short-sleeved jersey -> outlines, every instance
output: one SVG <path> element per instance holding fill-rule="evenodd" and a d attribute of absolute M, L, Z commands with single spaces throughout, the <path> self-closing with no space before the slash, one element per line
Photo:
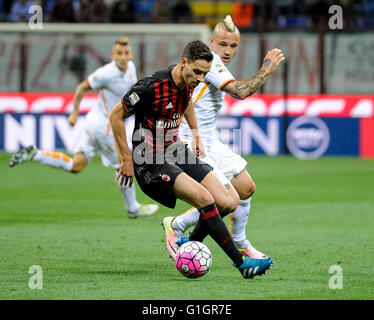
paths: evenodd
<path fill-rule="evenodd" d="M 88 76 L 87 80 L 91 88 L 98 91 L 99 97 L 99 108 L 107 118 L 114 107 L 126 93 L 137 81 L 136 69 L 135 64 L 131 61 L 128 62 L 127 68 L 124 73 L 117 67 L 114 61 L 113 61 L 99 68 L 94 72 Z"/>
<path fill-rule="evenodd" d="M 178 140 L 179 125 L 182 116 L 189 104 L 193 91 L 187 85 L 182 91 L 177 87 L 171 75 L 171 71 L 174 67 L 174 65 L 163 70 L 155 72 L 154 74 L 143 79 L 137 82 L 121 100 L 123 106 L 128 113 L 135 114 L 135 125 L 133 139 L 133 148 L 135 149 L 138 144 L 143 141 L 139 141 L 139 135 L 134 133 L 140 129 L 147 129 L 146 142 L 151 149 L 155 158 L 156 152 L 164 152 L 166 148 Z"/>
<path fill-rule="evenodd" d="M 194 106 L 198 128 L 201 134 L 207 137 L 215 137 L 216 123 L 225 96 L 225 92 L 222 91 L 227 85 L 235 80 L 235 79 L 226 67 L 218 55 L 212 52 L 213 56 L 212 66 L 202 82 L 194 89 L 193 98 Z M 180 128 L 180 134 L 186 136 L 190 136 L 191 134 L 187 123 L 185 119 L 182 120 Z"/>

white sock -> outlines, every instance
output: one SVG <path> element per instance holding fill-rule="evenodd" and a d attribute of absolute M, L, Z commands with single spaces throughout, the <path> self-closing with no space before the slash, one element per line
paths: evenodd
<path fill-rule="evenodd" d="M 251 197 L 243 201 L 242 199 L 239 204 L 239 205 L 236 210 L 232 215 L 231 213 L 231 220 L 232 224 L 231 227 L 233 240 L 236 242 L 246 240 L 246 227 L 250 211 L 250 207 Z"/>
<path fill-rule="evenodd" d="M 38 150 L 34 157 L 33 156 L 33 161 L 38 161 L 45 165 L 48 165 L 56 168 L 60 168 L 63 169 L 67 171 L 71 171 L 73 166 L 73 159 L 61 152 L 47 152 Z"/>
<path fill-rule="evenodd" d="M 199 219 L 200 214 L 197 208 L 192 208 L 190 209 L 184 213 L 176 217 L 175 218 L 172 222 L 172 227 L 175 232 L 176 232 L 177 236 L 182 236 L 187 229 L 195 225 Z"/>
<path fill-rule="evenodd" d="M 126 210 L 132 213 L 136 213 L 139 210 L 140 206 L 136 198 L 136 193 L 135 184 L 133 183 L 132 187 L 124 186 L 119 187 L 120 190 L 123 197 L 126 208 Z"/>

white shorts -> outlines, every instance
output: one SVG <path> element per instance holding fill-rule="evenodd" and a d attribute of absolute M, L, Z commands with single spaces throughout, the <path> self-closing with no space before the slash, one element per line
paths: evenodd
<path fill-rule="evenodd" d="M 206 157 L 200 159 L 213 167 L 213 171 L 219 179 L 223 185 L 227 184 L 233 177 L 235 175 L 239 173 L 246 168 L 247 162 L 239 155 L 235 153 L 225 144 L 216 139 L 211 140 L 203 139 L 204 144 L 206 153 Z M 191 137 L 185 136 L 180 136 L 181 141 L 185 142 L 191 147 Z"/>
<path fill-rule="evenodd" d="M 103 165 L 107 167 L 112 167 L 117 169 L 120 167 L 120 163 L 115 145 L 113 134 L 111 128 L 108 131 L 109 119 L 97 108 L 93 108 L 87 115 L 85 119 L 85 123 L 79 139 L 73 153 L 83 152 L 89 163 L 96 154 L 100 154 Z M 131 142 L 134 125 L 134 117 L 126 119 L 126 133 L 130 150 L 132 145 Z"/>

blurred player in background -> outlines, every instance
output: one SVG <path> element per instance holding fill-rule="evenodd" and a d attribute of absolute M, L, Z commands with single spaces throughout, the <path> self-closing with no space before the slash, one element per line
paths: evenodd
<path fill-rule="evenodd" d="M 99 95 L 99 102 L 86 116 L 84 127 L 74 152 L 74 157 L 72 158 L 60 152 L 49 152 L 38 150 L 34 145 L 15 153 L 12 157 L 9 163 L 11 167 L 23 162 L 32 161 L 37 161 L 43 164 L 75 173 L 82 172 L 96 154 L 100 154 L 104 166 L 119 169 L 120 165 L 109 120 L 109 115 L 112 109 L 123 96 L 137 81 L 136 69 L 135 64 L 131 61 L 133 54 L 130 43 L 129 37 L 123 37 L 114 42 L 111 54 L 112 61 L 96 70 L 84 81 L 77 86 L 74 97 L 74 108 L 68 119 L 69 123 L 73 126 L 76 124 L 79 114 L 79 105 L 85 93 L 90 89 L 97 90 Z M 150 215 L 157 211 L 159 205 L 155 204 L 142 205 L 137 202 L 136 198 L 135 186 L 128 187 L 119 187 L 123 197 L 128 215 L 131 218 Z M 131 126 L 129 122 L 129 130 L 131 133 Z"/>
<path fill-rule="evenodd" d="M 246 236 L 246 226 L 250 210 L 250 202 L 255 189 L 255 183 L 246 170 L 247 162 L 240 156 L 231 151 L 228 146 L 220 142 L 216 134 L 216 123 L 226 92 L 238 99 L 244 99 L 256 92 L 264 83 L 269 75 L 276 70 L 284 58 L 281 50 L 275 49 L 268 52 L 264 59 L 263 65 L 256 75 L 246 80 L 240 81 L 235 79 L 226 67 L 235 56 L 240 42 L 240 34 L 238 29 L 232 21 L 231 16 L 227 16 L 224 20 L 218 23 L 215 27 L 210 38 L 210 48 L 214 57 L 210 71 L 194 91 L 193 98 L 199 131 L 205 146 L 207 155 L 203 160 L 214 168 L 214 172 L 234 197 L 240 197 L 240 204 L 234 213 L 230 214 L 230 225 L 233 238 L 239 249 L 246 255 L 253 258 L 266 258 L 266 255 L 254 248 Z M 196 208 L 192 208 L 182 215 L 175 217 L 167 217 L 162 221 L 166 232 L 166 238 L 182 236 L 187 229 L 197 223 L 200 214 Z M 180 139 L 190 145 L 192 134 L 185 120 L 182 120 L 180 130 Z M 172 257 L 175 249 L 167 246 L 167 250 Z"/>
<path fill-rule="evenodd" d="M 234 211 L 239 203 L 234 201 L 225 188 L 212 171 L 212 167 L 200 160 L 197 156 L 205 154 L 203 146 L 199 137 L 193 103 L 191 97 L 193 89 L 201 82 L 210 69 L 213 56 L 208 46 L 200 41 L 193 41 L 186 46 L 178 64 L 171 66 L 137 82 L 115 107 L 110 114 L 110 120 L 121 161 L 121 165 L 117 178 L 120 185 L 132 184 L 134 175 L 144 193 L 169 208 L 175 208 L 177 197 L 197 208 L 199 215 L 197 224 L 190 237 L 192 241 L 210 235 L 230 258 L 244 278 L 251 278 L 264 273 L 272 264 L 272 259 L 254 259 L 246 256 L 238 250 L 227 228 L 220 215 Z M 184 115 L 190 128 L 194 130 L 194 135 L 191 143 L 193 152 L 188 147 L 178 139 L 180 119 Z M 136 114 L 133 138 L 133 153 L 129 149 L 123 119 Z"/>

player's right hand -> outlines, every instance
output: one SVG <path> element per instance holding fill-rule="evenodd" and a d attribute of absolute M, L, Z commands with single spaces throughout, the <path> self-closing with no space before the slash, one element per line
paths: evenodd
<path fill-rule="evenodd" d="M 74 126 L 76 124 L 78 117 L 78 112 L 73 111 L 70 115 L 69 114 L 68 120 L 71 126 Z"/>
<path fill-rule="evenodd" d="M 134 172 L 134 168 L 132 158 L 131 161 L 124 161 L 122 162 L 115 179 L 116 183 L 120 186 L 127 186 L 127 184 L 129 184 L 128 186 L 131 187 L 133 183 Z"/>
<path fill-rule="evenodd" d="M 193 135 L 191 146 L 193 151 L 196 155 L 198 157 L 203 158 L 206 156 L 205 147 L 201 139 L 200 135 Z"/>

